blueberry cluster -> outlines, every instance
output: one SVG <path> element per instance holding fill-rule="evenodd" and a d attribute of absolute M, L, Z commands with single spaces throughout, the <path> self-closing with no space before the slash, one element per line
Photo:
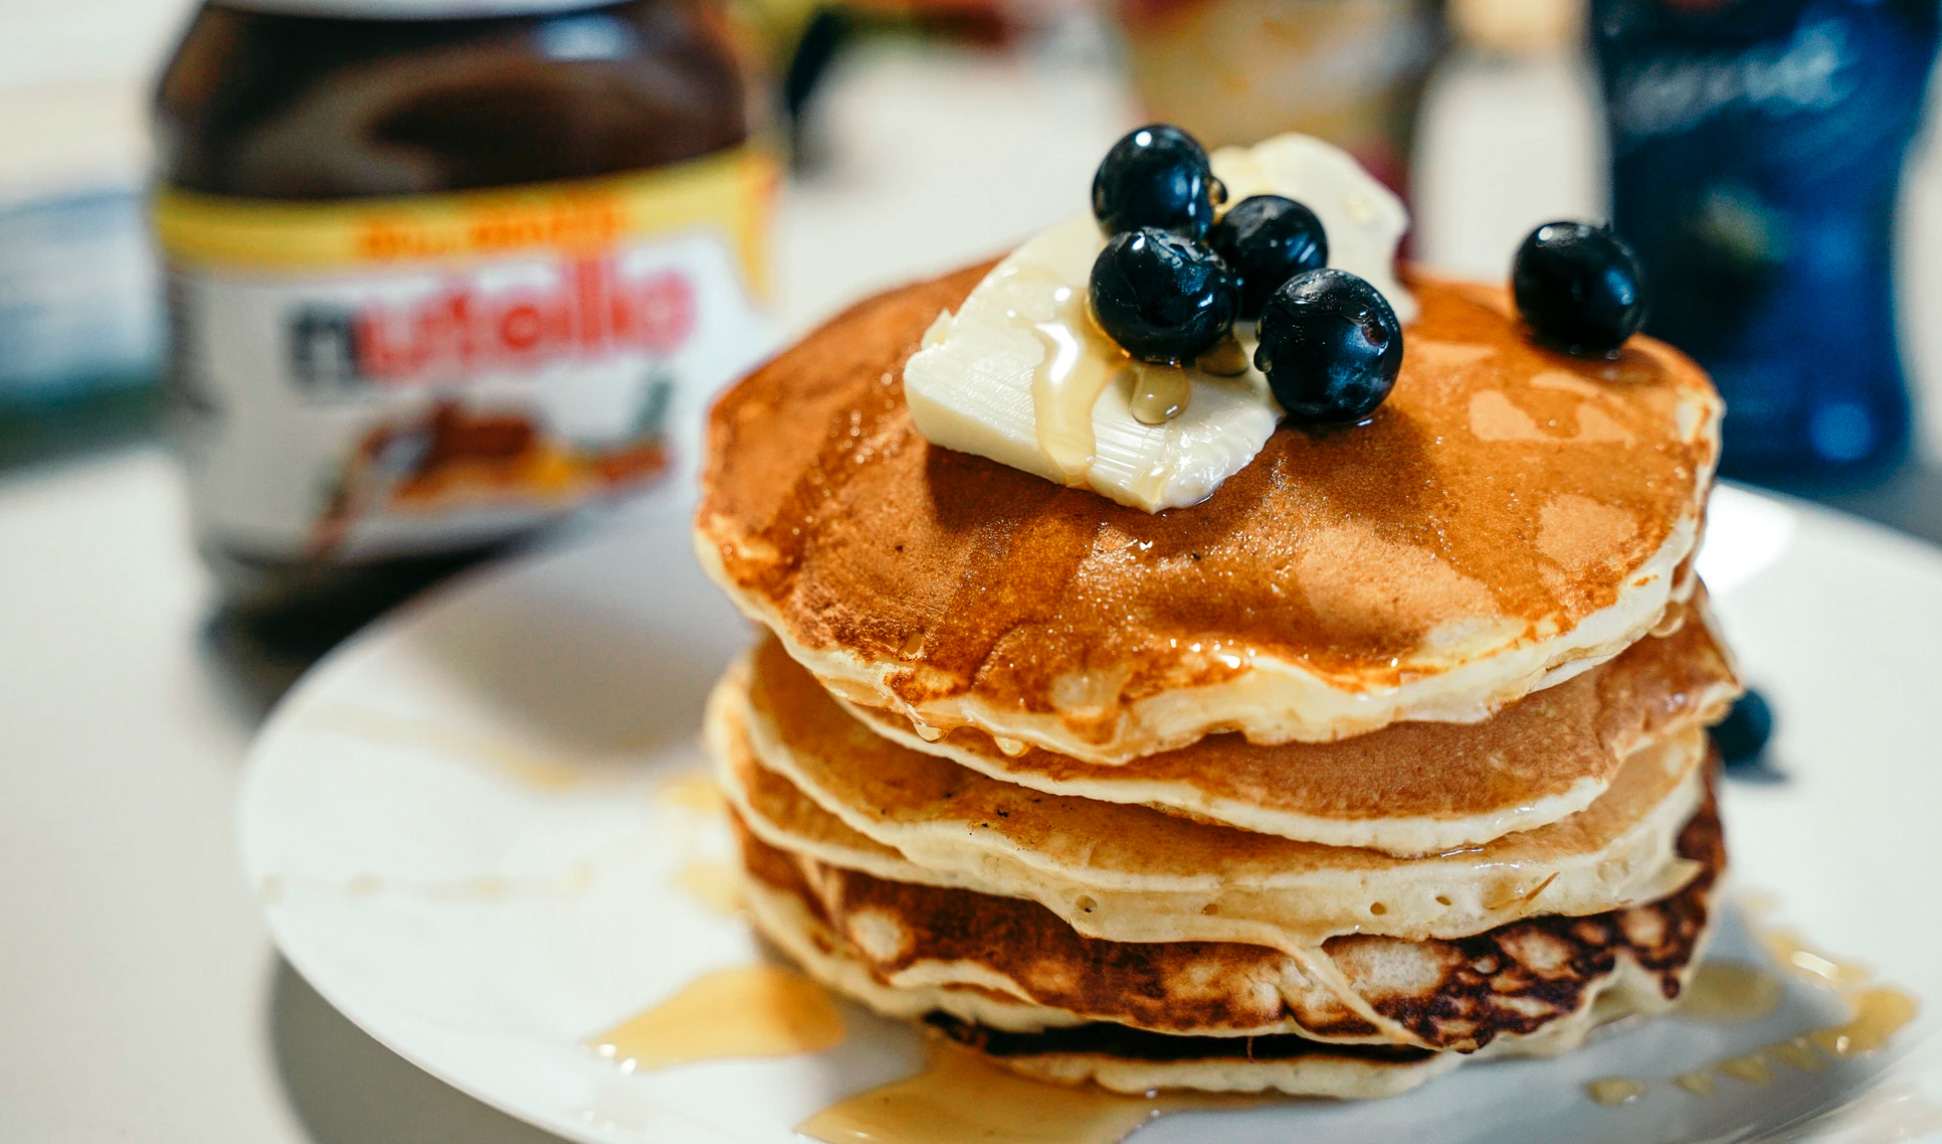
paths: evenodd
<path fill-rule="evenodd" d="M 1326 267 L 1329 243 L 1320 219 L 1303 204 L 1275 195 L 1252 196 L 1221 211 L 1227 197 L 1198 141 L 1175 126 L 1155 124 L 1134 130 L 1113 146 L 1097 170 L 1092 189 L 1093 213 L 1109 237 L 1090 274 L 1090 299 L 1095 319 L 1128 353 L 1145 361 L 1176 363 L 1192 361 L 1228 335 L 1237 320 L 1258 322 L 1255 363 L 1266 375 L 1277 399 L 1292 418 L 1309 423 L 1357 421 L 1371 414 L 1392 389 L 1402 359 L 1402 333 L 1395 314 L 1380 292 L 1355 275 Z"/>

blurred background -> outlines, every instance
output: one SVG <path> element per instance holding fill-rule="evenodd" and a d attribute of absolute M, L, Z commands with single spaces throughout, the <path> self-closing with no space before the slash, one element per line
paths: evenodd
<path fill-rule="evenodd" d="M 774 234 L 774 329 L 788 337 L 861 292 L 989 254 L 1082 204 L 1092 166 L 1113 137 L 1144 118 L 1180 122 L 1213 147 L 1296 128 L 1342 143 L 1413 203 L 1412 258 L 1439 269 L 1498 280 L 1522 235 L 1548 218 L 1612 219 L 1645 258 L 1657 301 L 1649 328 L 1702 359 L 1730 397 L 1728 473 L 1841 502 L 1933 536 L 1942 525 L 1903 490 L 1942 449 L 1942 417 L 1923 417 L 1942 393 L 1942 336 L 1929 321 L 1942 290 L 1941 187 L 1922 112 L 1936 32 L 1934 5 L 1771 0 L 1483 0 L 809 0 L 733 0 L 735 34 L 758 84 L 756 128 L 790 159 Z M 158 74 L 195 12 L 185 0 L 98 0 L 65 6 L 5 0 L 0 12 L 0 454 L 15 465 L 155 433 L 165 325 L 161 272 L 142 210 L 156 166 L 150 108 Z"/>
<path fill-rule="evenodd" d="M 0 768 L 2 899 L 25 939 L 0 942 L 11 1036 L 0 1041 L 0 1136 L 15 1139 L 151 1139 L 537 1141 L 541 1136 L 429 1080 L 357 1032 L 274 959 L 231 855 L 233 781 L 252 727 L 297 672 L 383 606 L 648 482 L 665 501 L 690 487 L 700 402 L 737 370 L 866 292 L 983 259 L 1085 206 L 1092 172 L 1110 143 L 1140 121 L 1174 120 L 1214 146 L 1299 129 L 1339 142 L 1411 202 L 1408 256 L 1426 267 L 1499 282 L 1530 228 L 1555 218 L 1610 220 L 1646 263 L 1656 332 L 1701 359 L 1730 398 L 1726 471 L 1942 542 L 1942 174 L 1928 108 L 1938 9 L 1904 0 L 731 0 L 639 0 L 606 9 L 563 0 L 250 0 L 248 13 L 176 0 L 0 0 L 0 548 L 0 690 L 14 764 Z M 556 441 L 536 418 L 444 400 L 472 379 L 448 361 L 398 422 L 372 426 L 356 410 L 404 400 L 364 371 L 356 307 L 439 286 L 328 251 L 349 204 L 376 203 L 432 236 L 461 196 L 583 179 L 694 223 L 693 293 L 644 294 L 628 320 L 649 351 L 577 376 L 600 425 Z M 300 473 L 290 486 L 321 518 L 280 534 L 269 489 L 310 454 L 351 459 L 339 476 Z M 617 278 L 575 279 L 598 292 L 674 249 L 659 232 L 613 246 Z M 278 392 L 286 374 L 312 404 L 257 420 L 218 416 Z M 541 262 L 478 270 L 487 291 L 582 271 Z M 290 354 L 248 363 L 291 299 L 304 304 Z M 211 432 L 250 465 L 212 463 Z"/>
<path fill-rule="evenodd" d="M 1933 538 L 1942 531 L 1925 476 L 1941 449 L 1942 341 L 1929 315 L 1942 299 L 1942 189 L 1923 114 L 1937 13 L 1902 0 L 1450 0 L 734 0 L 726 13 L 752 85 L 750 127 L 788 161 L 772 237 L 771 334 L 788 338 L 860 293 L 990 254 L 1082 204 L 1092 166 L 1112 138 L 1146 118 L 1179 122 L 1214 147 L 1300 129 L 1343 144 L 1413 204 L 1410 256 L 1430 268 L 1501 280 L 1516 244 L 1534 224 L 1554 218 L 1610 219 L 1643 256 L 1656 301 L 1648 328 L 1701 358 L 1729 397 L 1727 474 L 1827 499 Z M 196 12 L 185 0 L 100 0 L 70 5 L 0 2 L 0 459 L 12 467 L 155 437 L 163 427 L 164 277 L 144 212 L 149 183 L 219 178 L 194 168 L 193 140 L 158 158 L 155 142 L 199 129 L 152 111 L 158 75 Z M 572 2 L 540 0 L 525 32 L 577 18 Z M 235 39 L 223 51 L 260 56 L 285 41 Z M 277 198 L 372 193 L 371 187 L 271 191 Z M 468 6 L 417 2 L 416 9 L 447 16 Z M 518 10 L 521 5 L 481 0 L 472 10 Z M 415 8 L 367 2 L 387 17 Z M 304 13 L 302 2 L 257 5 Z"/>
<path fill-rule="evenodd" d="M 736 372 L 866 292 L 985 258 L 1084 205 L 1093 167 L 1112 140 L 1143 120 L 1176 121 L 1213 147 L 1297 129 L 1343 145 L 1411 203 L 1406 258 L 1441 271 L 1501 282 L 1522 236 L 1552 218 L 1610 221 L 1642 257 L 1652 300 L 1647 329 L 1699 358 L 1729 399 L 1724 475 L 1824 500 L 1931 540 L 1942 540 L 1942 329 L 1927 319 L 1942 303 L 1942 172 L 1926 114 L 1938 8 L 1911 0 L 645 0 L 604 7 L 573 0 L 236 0 L 234 9 L 179 0 L 0 1 L 0 473 L 22 481 L 98 457 L 150 456 L 212 578 L 213 637 L 300 666 L 374 614 L 447 573 L 531 540 L 588 505 L 691 479 L 701 402 Z M 349 233 L 350 208 L 399 205 L 419 223 L 471 194 L 600 184 L 650 215 L 666 214 L 654 173 L 699 171 L 710 157 L 743 172 L 718 244 L 738 249 L 743 275 L 732 297 L 700 296 L 698 347 L 610 364 L 509 366 L 513 384 L 572 375 L 572 401 L 509 406 L 455 337 L 407 308 L 386 320 L 418 321 L 423 370 L 376 381 L 351 324 L 387 298 L 504 287 L 506 273 L 563 283 L 582 251 L 507 269 L 488 257 L 424 259 L 418 275 L 316 251 Z M 666 253 L 660 236 L 598 249 L 607 261 Z M 286 336 L 294 348 L 257 362 L 250 347 Z"/>

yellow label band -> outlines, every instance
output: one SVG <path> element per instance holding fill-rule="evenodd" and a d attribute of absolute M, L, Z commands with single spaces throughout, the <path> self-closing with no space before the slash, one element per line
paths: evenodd
<path fill-rule="evenodd" d="M 171 262 L 215 269 L 294 272 L 435 262 L 470 262 L 531 251 L 594 252 L 643 238 L 703 227 L 719 230 L 735 244 L 750 287 L 760 295 L 767 292 L 767 230 L 778 176 L 776 162 L 760 147 L 740 147 L 659 169 L 600 178 L 431 195 L 323 201 L 281 201 L 157 188 L 151 206 L 153 230 Z"/>

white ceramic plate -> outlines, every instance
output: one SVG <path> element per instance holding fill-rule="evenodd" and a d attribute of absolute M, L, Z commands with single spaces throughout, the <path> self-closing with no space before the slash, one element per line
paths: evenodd
<path fill-rule="evenodd" d="M 281 949 L 317 990 L 383 1043 L 465 1092 L 558 1134 L 581 1141 L 784 1142 L 805 1117 L 846 1094 L 916 1072 L 922 1049 L 914 1031 L 847 1008 L 848 1040 L 823 1054 L 624 1073 L 582 1043 L 710 969 L 747 963 L 758 954 L 741 921 L 711 911 L 675 884 L 686 863 L 728 853 L 725 829 L 665 795 L 671 779 L 700 770 L 697 718 L 707 687 L 750 631 L 693 565 L 684 510 L 643 508 L 595 538 L 482 573 L 358 637 L 307 677 L 270 720 L 255 749 L 242 800 L 242 857 Z M 1942 1009 L 1942 753 L 1934 747 L 1942 671 L 1942 554 L 1891 534 L 1812 509 L 1721 489 L 1702 566 L 1747 677 L 1767 691 L 1781 719 L 1774 755 L 1785 782 L 1732 782 L 1724 798 L 1739 901 L 1770 900 L 1770 910 L 1730 909 L 1715 956 L 1761 960 L 1753 932 L 1781 924 Z M 1478 1064 L 1395 1100 L 1364 1104 L 1309 1103 L 1164 1117 L 1139 1131 L 1139 1144 L 1310 1140 L 1740 1140 L 1799 1134 L 1854 1140 L 1911 1139 L 1942 1130 L 1942 1058 L 1927 1010 L 1884 1052 L 1804 1071 L 1777 1064 L 1766 1086 L 1722 1076 L 1709 1099 L 1673 1087 L 1668 1079 L 1840 1018 L 1838 997 L 1796 981 L 1776 1014 L 1754 1023 L 1714 1024 L 1672 1019 L 1609 1030 L 1585 1050 L 1554 1061 Z M 1648 1081 L 1641 1098 L 1613 1108 L 1589 1100 L 1585 1082 L 1610 1074 Z"/>

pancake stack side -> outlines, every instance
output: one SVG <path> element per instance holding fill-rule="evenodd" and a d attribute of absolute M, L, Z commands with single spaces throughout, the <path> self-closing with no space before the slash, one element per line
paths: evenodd
<path fill-rule="evenodd" d="M 924 441 L 902 403 L 901 368 L 939 313 L 960 304 L 985 266 L 861 302 L 730 390 L 715 407 L 695 544 L 704 567 L 765 633 L 711 697 L 706 738 L 740 835 L 750 917 L 766 939 L 829 988 L 1033 1077 L 1139 1093 L 1159 1088 L 1369 1097 L 1398 1093 L 1469 1060 L 1568 1051 L 1604 1022 L 1673 1006 L 1703 952 L 1725 863 L 1706 731 L 1740 688 L 1692 568 L 1718 448 L 1719 400 L 1701 371 L 1671 348 L 1638 336 L 1610 360 L 1575 359 L 1532 346 L 1501 290 L 1416 275 L 1421 307 L 1394 396 L 1365 425 L 1316 431 L 1283 426 L 1255 460 L 1201 505 L 1148 514 Z"/>

